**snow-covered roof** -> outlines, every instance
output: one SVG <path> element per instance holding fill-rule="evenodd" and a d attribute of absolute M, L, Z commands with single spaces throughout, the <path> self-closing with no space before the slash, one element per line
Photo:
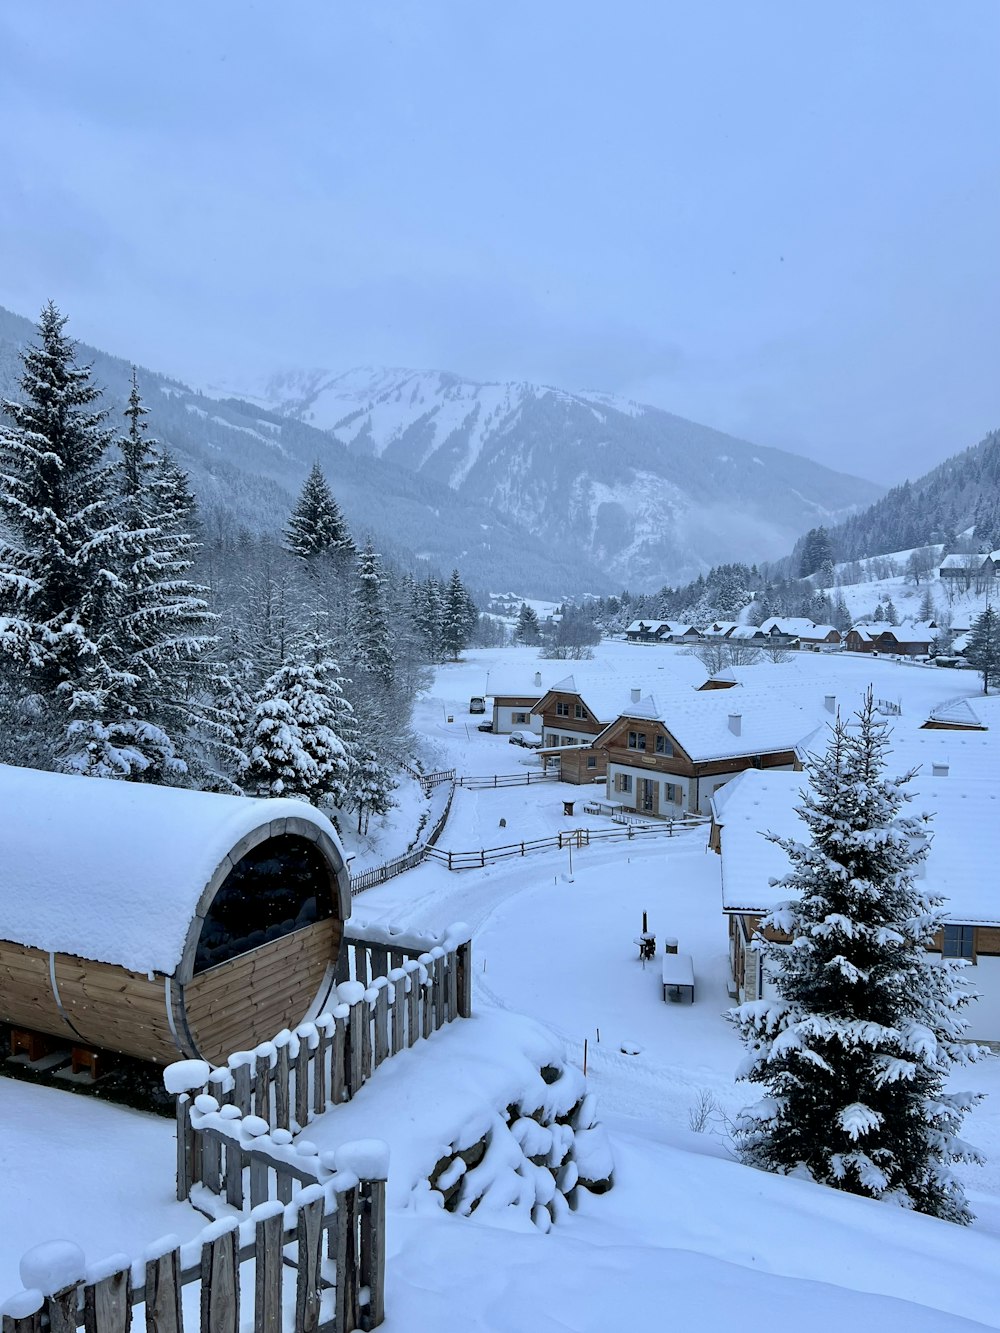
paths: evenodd
<path fill-rule="evenodd" d="M 718 671 L 708 679 L 712 681 L 726 684 L 739 685 L 735 672 L 731 666 L 727 666 Z"/>
<path fill-rule="evenodd" d="M 808 638 L 825 639 L 832 633 L 838 633 L 837 627 L 829 624 L 814 624 L 810 630 L 801 632 L 801 637 Z"/>
<path fill-rule="evenodd" d="M 255 799 L 44 772 L 0 765 L 0 939 L 125 967 L 133 971 L 172 974 L 178 965 L 204 888 L 240 840 L 274 821 L 293 818 L 311 824 L 340 848 L 331 821 L 305 802 L 286 799 Z"/>
<path fill-rule="evenodd" d="M 779 633 L 791 636 L 802 636 L 813 635 L 817 628 L 810 619 L 801 617 L 770 617 L 762 623 L 761 628 L 766 634 L 775 629 Z M 828 632 L 831 626 L 824 629 Z"/>
<path fill-rule="evenodd" d="M 905 812 L 912 817 L 931 814 L 932 845 L 918 882 L 927 892 L 946 899 L 946 919 L 967 924 L 1000 924 L 1000 895 L 995 888 L 994 871 L 1000 852 L 1000 781 L 939 778 L 922 774 L 909 785 L 914 798 Z M 762 831 L 806 841 L 809 831 L 796 812 L 807 780 L 805 773 L 747 771 L 721 789 L 714 799 L 721 826 L 723 909 L 753 912 L 765 911 L 788 897 L 788 892 L 769 883 L 788 873 L 789 863 L 783 851 L 764 837 Z M 890 773 L 900 767 L 890 755 Z M 721 808 L 716 798 L 724 792 Z"/>
<path fill-rule="evenodd" d="M 930 721 L 950 724 L 963 727 L 980 727 L 984 725 L 966 698 L 960 698 L 944 702 L 931 709 L 929 716 Z"/>
<path fill-rule="evenodd" d="M 955 553 L 948 555 L 941 561 L 940 569 L 947 569 L 976 570 L 980 568 L 988 557 L 983 554 L 965 554 Z"/>
<path fill-rule="evenodd" d="M 705 628 L 704 634 L 709 637 L 716 637 L 725 636 L 731 631 L 738 627 L 738 622 L 723 622 L 717 621 Z"/>
<path fill-rule="evenodd" d="M 642 631 L 651 632 L 655 633 L 665 626 L 669 627 L 668 622 L 654 619 L 648 620 L 634 620 L 627 628 L 626 633 L 636 633 Z"/>
<path fill-rule="evenodd" d="M 689 691 L 659 699 L 650 696 L 622 710 L 622 716 L 659 720 L 694 762 L 784 751 L 792 751 L 826 719 L 833 720 L 825 710 L 823 698 L 814 691 L 744 688 L 735 693 L 729 690 Z M 738 716 L 738 725 L 730 720 Z"/>

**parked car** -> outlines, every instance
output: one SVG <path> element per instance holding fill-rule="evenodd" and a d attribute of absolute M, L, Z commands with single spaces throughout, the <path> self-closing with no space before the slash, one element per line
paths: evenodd
<path fill-rule="evenodd" d="M 486 707 L 485 698 L 481 696 L 471 696 L 469 704 L 469 710 L 470 714 L 480 714 L 485 713 Z"/>
<path fill-rule="evenodd" d="M 509 743 L 533 749 L 542 747 L 542 737 L 530 731 L 514 731 L 510 736 Z"/>
<path fill-rule="evenodd" d="M 488 721 L 478 724 L 477 729 L 481 732 L 493 733 L 493 721 Z"/>

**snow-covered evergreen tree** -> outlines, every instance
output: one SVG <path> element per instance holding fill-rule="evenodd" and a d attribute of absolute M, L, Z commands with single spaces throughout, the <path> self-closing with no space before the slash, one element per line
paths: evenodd
<path fill-rule="evenodd" d="M 973 622 L 964 655 L 967 661 L 981 673 L 984 694 L 988 693 L 991 683 L 995 683 L 1000 675 L 1000 615 L 989 605 Z"/>
<path fill-rule="evenodd" d="M 928 824 L 904 814 L 909 775 L 892 781 L 885 775 L 886 732 L 869 694 L 852 726 L 838 719 L 826 754 L 811 757 L 800 813 L 809 834 L 807 841 L 775 838 L 792 866 L 783 884 L 791 896 L 762 920 L 762 927 L 790 939 L 790 944 L 759 941 L 779 998 L 747 1002 L 731 1015 L 750 1051 L 741 1076 L 763 1087 L 765 1098 L 742 1114 L 739 1137 L 746 1161 L 782 1174 L 804 1168 L 815 1181 L 964 1224 L 972 1219 L 952 1164 L 977 1157 L 959 1138 L 960 1120 L 977 1098 L 944 1090 L 949 1072 L 980 1054 L 961 1041 L 966 1025 L 961 1009 L 973 998 L 955 959 L 929 963 L 927 950 L 941 921 L 941 902 L 922 893 L 913 879 L 928 849 Z"/>
<path fill-rule="evenodd" d="M 349 759 L 347 750 L 336 731 L 337 709 L 333 694 L 336 687 L 332 674 L 317 669 L 301 657 L 287 662 L 265 682 L 257 697 L 249 731 L 247 761 L 241 776 L 245 790 L 263 796 L 298 796 L 318 806 L 342 807 L 348 795 Z"/>
<path fill-rule="evenodd" d="M 442 643 L 443 597 L 439 581 L 430 575 L 423 583 L 417 585 L 413 616 L 415 624 L 423 646 L 427 662 L 440 662 L 443 652 Z"/>
<path fill-rule="evenodd" d="M 385 579 L 378 555 L 370 538 L 358 556 L 352 620 L 352 646 L 354 663 L 363 671 L 388 686 L 391 682 L 393 673 L 393 656 L 390 648 L 389 629 L 385 592 Z"/>
<path fill-rule="evenodd" d="M 346 521 L 317 461 L 310 471 L 288 523 L 285 535 L 287 550 L 303 559 L 309 560 L 317 556 L 335 553 L 350 555 L 354 553 L 354 545 Z"/>
<path fill-rule="evenodd" d="M 195 544 L 190 531 L 194 503 L 185 473 L 148 438 L 143 418 L 147 415 L 134 374 L 126 413 L 129 428 L 119 444 L 121 458 L 109 472 L 116 494 L 121 567 L 114 599 L 115 622 L 113 650 L 119 684 L 104 705 L 106 729 L 112 742 L 117 738 L 130 755 L 130 769 L 120 775 L 151 781 L 175 780 L 186 771 L 185 750 L 197 721 L 190 704 L 203 660 L 215 641 L 209 632 L 215 625 L 205 599 L 207 590 L 184 577 L 195 562 Z M 88 740 L 87 770 L 93 771 L 93 737 Z M 76 736 L 85 738 L 88 728 L 80 727 Z"/>
<path fill-rule="evenodd" d="M 67 760 L 67 728 L 77 722 L 104 726 L 106 698 L 119 683 L 111 657 L 112 605 L 117 592 L 120 545 L 112 491 L 103 458 L 112 437 L 88 368 L 76 365 L 74 345 L 64 332 L 65 319 L 51 302 L 41 311 L 37 343 L 22 353 L 21 401 L 2 400 L 0 408 L 12 424 L 0 426 L 0 609 L 0 650 L 7 672 L 19 677 L 19 690 L 35 699 L 37 725 L 45 732 L 48 763 L 61 764 Z"/>
<path fill-rule="evenodd" d="M 441 627 L 442 649 L 456 661 L 467 644 L 477 621 L 478 612 L 462 582 L 458 570 L 454 569 L 444 594 Z"/>
<path fill-rule="evenodd" d="M 372 814 L 386 814 L 392 807 L 391 793 L 397 785 L 372 749 L 366 749 L 359 756 L 352 775 L 351 793 L 358 812 L 358 834 L 366 834 Z"/>
<path fill-rule="evenodd" d="M 533 607 L 522 601 L 513 636 L 516 642 L 528 645 L 537 645 L 540 641 L 540 627 L 538 617 Z"/>

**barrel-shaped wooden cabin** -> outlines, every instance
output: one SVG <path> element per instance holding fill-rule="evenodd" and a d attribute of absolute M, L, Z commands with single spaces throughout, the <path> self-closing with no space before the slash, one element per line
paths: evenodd
<path fill-rule="evenodd" d="M 219 1063 L 235 1049 L 247 1049 L 319 1011 L 332 986 L 345 921 L 350 911 L 349 879 L 336 831 L 323 814 L 299 800 L 245 798 L 54 774 L 0 765 L 0 1022 L 164 1064 L 185 1056 Z"/>

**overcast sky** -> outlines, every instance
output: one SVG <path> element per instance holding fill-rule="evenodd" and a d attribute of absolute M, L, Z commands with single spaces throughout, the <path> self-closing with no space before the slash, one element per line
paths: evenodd
<path fill-rule="evenodd" d="M 1000 426 L 1000 3 L 996 0 L 832 0 L 503 0 L 355 0 L 171 0 L 167 3 L 53 0 L 0 6 L 0 304 L 32 317 L 50 296 L 69 314 L 74 335 L 198 385 L 251 382 L 275 369 L 379 364 L 448 369 L 476 379 L 519 378 L 627 394 L 762 443 L 785 447 L 882 482 L 901 481 Z"/>

